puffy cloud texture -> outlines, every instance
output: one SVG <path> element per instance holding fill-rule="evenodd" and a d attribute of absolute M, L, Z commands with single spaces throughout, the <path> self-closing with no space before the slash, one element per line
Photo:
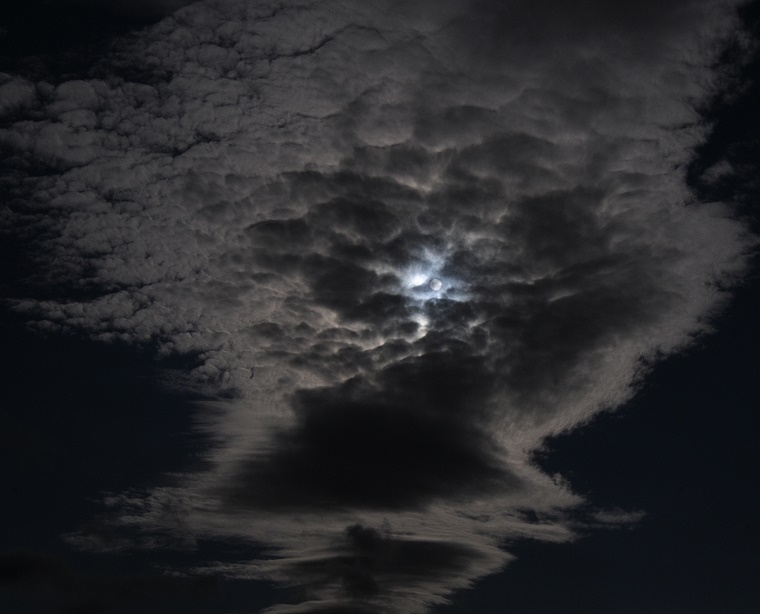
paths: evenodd
<path fill-rule="evenodd" d="M 685 182 L 685 165 L 707 131 L 695 109 L 720 83 L 710 67 L 721 39 L 735 28 L 731 3 L 694 0 L 667 3 L 549 2 L 251 2 L 220 0 L 190 4 L 154 26 L 121 40 L 85 80 L 52 84 L 3 75 L 0 142 L 8 157 L 5 189 L 11 196 L 3 228 L 29 239 L 35 270 L 9 304 L 37 329 L 154 346 L 159 355 L 195 355 L 193 381 L 223 394 L 198 421 L 212 441 L 205 470 L 181 476 L 175 486 L 109 497 L 115 523 L 151 533 L 246 539 L 272 549 L 262 560 L 214 562 L 207 567 L 228 574 L 302 585 L 309 595 L 303 603 L 272 607 L 271 612 L 420 612 L 510 560 L 498 544 L 523 536 L 559 541 L 574 537 L 565 513 L 583 501 L 556 476 L 543 475 L 530 461 L 543 439 L 626 402 L 653 358 L 681 349 L 707 327 L 728 286 L 740 277 L 750 240 L 725 204 L 696 202 Z M 97 533 L 71 537 L 82 546 L 107 547 Z M 639 518 L 639 513 L 598 511 L 596 518 Z"/>

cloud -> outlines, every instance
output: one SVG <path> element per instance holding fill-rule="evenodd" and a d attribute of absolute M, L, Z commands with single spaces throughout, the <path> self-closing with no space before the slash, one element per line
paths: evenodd
<path fill-rule="evenodd" d="M 155 347 L 158 355 L 193 355 L 198 366 L 186 380 L 219 394 L 197 421 L 212 443 L 204 470 L 177 477 L 177 484 L 107 497 L 115 526 L 147 534 L 231 537 L 266 544 L 273 556 L 243 564 L 209 563 L 207 570 L 307 586 L 305 603 L 275 606 L 272 612 L 420 611 L 509 561 L 499 544 L 524 537 L 555 541 L 574 539 L 572 508 L 583 502 L 560 477 L 543 475 L 530 458 L 546 437 L 576 426 L 628 400 L 653 359 L 681 349 L 705 332 L 731 284 L 740 279 L 753 239 L 724 203 L 698 203 L 686 185 L 684 168 L 707 130 L 695 109 L 720 77 L 710 68 L 716 43 L 733 28 L 731 4 L 692 0 L 667 5 L 523 2 L 384 3 L 365 7 L 337 2 L 272 4 L 220 1 L 196 3 L 117 43 L 87 79 L 54 85 L 11 77 L 2 84 L 10 95 L 0 142 L 8 153 L 6 189 L 13 205 L 1 218 L 5 232 L 33 238 L 35 273 L 7 304 L 38 330 Z M 635 518 L 620 511 L 596 517 L 596 524 L 618 524 Z M 81 546 L 108 543 L 86 532 L 69 539 Z"/>
<path fill-rule="evenodd" d="M 386 609 L 377 607 L 376 600 L 404 592 L 410 602 L 420 601 L 420 591 L 430 603 L 437 601 L 434 587 L 444 578 L 449 579 L 453 576 L 464 575 L 485 555 L 477 549 L 462 543 L 413 539 L 400 539 L 356 523 L 346 528 L 344 533 L 328 552 L 322 555 L 289 562 L 278 570 L 285 578 L 296 577 L 305 578 L 309 593 L 320 599 L 297 606 L 276 606 L 267 611 L 274 612 L 382 612 Z"/>
<path fill-rule="evenodd" d="M 274 435 L 270 451 L 253 453 L 223 495 L 227 504 L 277 510 L 365 508 L 385 510 L 419 508 L 440 498 L 463 501 L 496 492 L 501 493 L 520 488 L 520 479 L 512 474 L 501 458 L 503 453 L 488 431 L 484 404 L 492 386 L 491 375 L 482 370 L 482 360 L 468 358 L 460 352 L 426 353 L 422 358 L 404 360 L 385 369 L 374 383 L 357 376 L 338 386 L 299 391 L 294 400 L 297 424 Z"/>

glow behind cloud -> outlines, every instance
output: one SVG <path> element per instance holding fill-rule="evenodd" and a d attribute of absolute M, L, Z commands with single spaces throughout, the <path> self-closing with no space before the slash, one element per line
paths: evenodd
<path fill-rule="evenodd" d="M 720 78 L 710 70 L 718 42 L 734 27 L 731 2 L 696 1 L 618 7 L 588 1 L 578 13 L 547 2 L 263 3 L 223 0 L 193 4 L 117 45 L 103 64 L 110 75 L 52 85 L 6 76 L 0 86 L 7 116 L 0 140 L 14 155 L 17 205 L 2 221 L 37 233 L 43 245 L 36 284 L 63 286 L 72 298 L 17 296 L 11 306 L 39 331 L 155 346 L 158 356 L 193 355 L 199 366 L 182 380 L 219 397 L 198 414 L 198 429 L 212 441 L 204 470 L 177 476 L 173 485 L 108 496 L 112 526 L 68 536 L 82 548 L 103 549 L 233 538 L 267 548 L 266 558 L 212 562 L 197 570 L 309 587 L 304 603 L 274 606 L 268 612 L 422 612 L 511 560 L 499 544 L 523 537 L 559 542 L 576 538 L 568 515 L 584 501 L 557 476 L 544 475 L 530 460 L 544 439 L 626 402 L 645 373 L 642 362 L 680 350 L 706 329 L 732 282 L 741 278 L 750 237 L 725 204 L 695 203 L 683 170 L 706 131 L 696 111 Z M 638 519 L 637 512 L 595 510 L 596 518 Z"/>

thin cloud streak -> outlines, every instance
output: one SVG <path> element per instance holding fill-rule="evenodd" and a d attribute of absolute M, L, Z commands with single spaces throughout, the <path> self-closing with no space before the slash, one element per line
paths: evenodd
<path fill-rule="evenodd" d="M 543 475 L 530 459 L 545 437 L 573 427 L 628 400 L 652 359 L 684 348 L 700 334 L 741 275 L 752 240 L 725 204 L 696 204 L 685 183 L 685 165 L 707 131 L 695 109 L 720 81 L 710 67 L 720 39 L 735 28 L 731 3 L 694 0 L 621 6 L 589 0 L 572 9 L 547 2 L 383 3 L 371 7 L 339 3 L 255 4 L 223 0 L 195 4 L 122 41 L 87 80 L 52 85 L 9 76 L 0 87 L 7 103 L 0 141 L 9 153 L 15 201 L 3 224 L 38 241 L 39 276 L 9 304 L 41 332 L 85 334 L 95 339 L 154 345 L 159 355 L 195 355 L 198 365 L 186 381 L 220 395 L 197 420 L 212 442 L 206 470 L 177 477 L 176 485 L 109 497 L 114 524 L 147 534 L 172 535 L 186 548 L 196 539 L 235 537 L 268 546 L 274 559 L 212 563 L 201 570 L 302 585 L 308 596 L 302 605 L 276 605 L 270 612 L 422 612 L 510 560 L 499 545 L 523 537 L 562 542 L 575 538 L 569 512 L 584 501 L 557 476 Z M 637 521 L 639 512 L 597 510 L 588 525 Z M 83 548 L 108 549 L 106 537 L 84 531 L 68 538 Z"/>

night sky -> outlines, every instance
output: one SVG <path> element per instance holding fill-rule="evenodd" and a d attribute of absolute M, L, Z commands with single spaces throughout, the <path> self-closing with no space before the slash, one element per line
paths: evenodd
<path fill-rule="evenodd" d="M 755 613 L 760 602 L 758 451 L 760 396 L 760 214 L 760 2 L 693 0 L 623 2 L 530 0 L 292 1 L 216 0 L 6 0 L 0 7 L 0 494 L 0 612 L 24 614 L 168 613 L 357 614 L 674 614 Z"/>

